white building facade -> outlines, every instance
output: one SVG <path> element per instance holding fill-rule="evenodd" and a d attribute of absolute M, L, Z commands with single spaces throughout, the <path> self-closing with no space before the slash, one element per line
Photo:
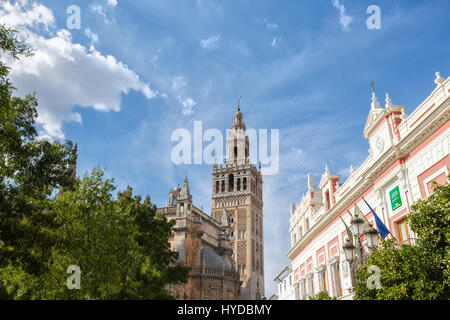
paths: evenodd
<path fill-rule="evenodd" d="M 413 204 L 419 199 L 427 198 L 432 192 L 432 181 L 447 184 L 450 165 L 449 149 L 450 139 L 450 78 L 444 79 L 436 72 L 435 88 L 428 97 L 409 115 L 405 114 L 405 106 L 394 105 L 388 94 L 384 109 L 380 104 L 374 92 L 364 132 L 370 146 L 369 155 L 358 169 L 350 168 L 350 177 L 344 182 L 340 184 L 340 175 L 331 174 L 327 166 L 317 186 L 311 173 L 308 177 L 308 190 L 298 204 L 292 204 L 290 222 L 291 248 L 287 255 L 291 261 L 295 290 L 299 299 L 304 299 L 326 290 L 330 296 L 345 299 L 352 297 L 352 286 L 349 267 L 344 257 L 343 246 L 347 238 L 345 227 L 340 218 L 349 226 L 351 217 L 349 213 L 353 213 L 356 206 L 361 210 L 367 220 L 375 226 L 373 216 L 362 199 L 366 200 L 400 243 L 412 243 L 415 238 L 405 220 Z"/>
<path fill-rule="evenodd" d="M 297 300 L 298 298 L 296 295 L 296 293 L 293 274 L 291 266 L 289 264 L 274 280 L 277 284 L 277 300 Z"/>

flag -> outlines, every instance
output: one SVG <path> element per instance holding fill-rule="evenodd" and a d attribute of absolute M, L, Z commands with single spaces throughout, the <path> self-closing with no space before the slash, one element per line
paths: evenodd
<path fill-rule="evenodd" d="M 366 230 L 368 230 L 370 227 L 369 223 L 367 220 L 367 219 L 356 204 L 355 205 L 354 210 L 355 216 L 363 217 L 364 221 L 362 228 L 362 232 L 360 237 L 360 241 L 361 243 L 364 241 L 365 237 L 363 232 Z"/>
<path fill-rule="evenodd" d="M 341 217 L 340 218 L 343 223 L 344 223 L 346 230 L 349 240 L 350 241 L 353 246 L 354 244 L 353 239 L 353 235 L 351 231 L 347 225 Z"/>
<path fill-rule="evenodd" d="M 390 233 L 389 229 L 388 229 L 382 221 L 377 215 L 374 210 L 373 210 L 365 199 L 363 199 L 366 204 L 372 213 L 374 217 L 375 223 L 376 221 L 377 228 L 381 237 L 383 239 L 387 237 Z"/>

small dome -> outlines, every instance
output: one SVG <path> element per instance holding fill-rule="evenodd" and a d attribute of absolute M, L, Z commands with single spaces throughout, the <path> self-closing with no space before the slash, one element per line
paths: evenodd
<path fill-rule="evenodd" d="M 201 260 L 204 267 L 213 269 L 220 270 L 232 271 L 232 267 L 226 262 L 224 258 L 214 252 L 204 248 L 202 248 L 201 251 Z"/>
<path fill-rule="evenodd" d="M 234 118 L 234 120 L 232 126 L 232 128 L 240 128 L 246 130 L 245 125 L 243 121 L 243 117 L 241 112 L 239 110 L 235 113 Z"/>

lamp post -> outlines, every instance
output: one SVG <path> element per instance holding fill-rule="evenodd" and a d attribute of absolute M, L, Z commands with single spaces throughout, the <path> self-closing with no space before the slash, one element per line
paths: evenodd
<path fill-rule="evenodd" d="M 371 254 L 378 246 L 378 231 L 374 228 L 371 225 L 369 229 L 363 231 L 364 220 L 359 217 L 357 212 L 351 221 L 352 230 L 355 236 L 356 240 L 356 246 L 352 244 L 348 239 L 343 247 L 346 259 L 349 263 L 351 272 L 352 283 L 356 285 L 356 272 L 363 264 L 367 263 L 368 259 Z M 369 250 L 365 252 L 361 242 L 360 237 L 364 234 L 366 240 L 367 246 Z"/>
<path fill-rule="evenodd" d="M 364 232 L 365 238 L 366 240 L 367 238 L 367 245 L 369 249 L 374 250 L 378 247 L 378 242 L 379 238 L 378 231 L 374 228 L 371 226 L 369 229 Z"/>

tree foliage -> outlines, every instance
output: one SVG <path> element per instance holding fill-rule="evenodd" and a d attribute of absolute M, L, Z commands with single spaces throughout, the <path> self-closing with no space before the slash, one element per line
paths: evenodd
<path fill-rule="evenodd" d="M 33 95 L 28 95 L 24 98 L 13 97 L 11 93 L 14 89 L 8 78 L 9 69 L 4 63 L 0 62 L 0 215 L 0 268 L 7 266 L 11 268 L 18 267 L 31 277 L 35 277 L 45 271 L 45 265 L 50 253 L 49 248 L 52 242 L 45 230 L 51 226 L 51 220 L 46 209 L 49 198 L 54 190 L 61 187 L 70 188 L 74 167 L 74 148 L 72 142 L 58 143 L 38 139 L 35 124 L 37 101 Z M 0 52 L 16 59 L 21 55 L 31 54 L 14 36 L 14 30 L 0 26 Z M 0 284 L 0 296 L 7 295 Z"/>
<path fill-rule="evenodd" d="M 336 297 L 333 297 L 333 298 L 329 296 L 328 291 L 322 291 L 311 297 L 311 300 L 337 300 Z"/>
<path fill-rule="evenodd" d="M 416 246 L 404 245 L 400 247 L 392 240 L 382 241 L 382 248 L 377 249 L 369 259 L 368 263 L 360 268 L 357 273 L 357 283 L 354 298 L 375 300 L 402 299 L 427 300 L 443 299 L 448 300 L 450 295 L 450 184 L 440 186 L 434 183 L 434 193 L 425 200 L 420 200 L 413 206 L 408 218 L 408 222 L 412 230 L 417 234 L 418 240 Z M 367 272 L 367 267 L 374 264 L 380 268 L 381 289 L 370 289 L 367 284 L 367 280 L 373 275 Z"/>
<path fill-rule="evenodd" d="M 171 235 L 173 226 L 164 216 L 156 214 L 156 209 L 148 197 L 141 203 L 141 196 L 133 196 L 131 187 L 114 198 L 113 193 L 115 189 L 113 180 L 105 179 L 103 171 L 98 167 L 80 179 L 75 176 L 77 150 L 71 141 L 62 142 L 39 139 L 35 124 L 38 102 L 33 94 L 21 99 L 12 95 L 14 89 L 8 78 L 9 68 L 0 60 L 0 263 L 0 299 L 160 299 L 169 298 L 165 285 L 187 282 L 188 268 L 176 265 L 177 253 L 171 251 L 168 240 Z M 0 46 L 2 55 L 6 54 L 15 59 L 31 53 L 17 41 L 14 31 L 0 25 Z M 70 275 L 66 271 L 70 265 L 77 265 L 81 271 L 81 289 L 69 290 L 65 282 Z"/>

